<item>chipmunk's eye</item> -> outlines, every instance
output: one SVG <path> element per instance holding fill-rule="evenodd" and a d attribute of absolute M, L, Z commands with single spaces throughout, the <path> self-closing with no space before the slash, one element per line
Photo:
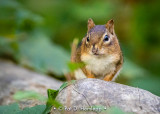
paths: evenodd
<path fill-rule="evenodd" d="M 89 42 L 89 37 L 87 37 L 87 42 Z"/>
<path fill-rule="evenodd" d="M 109 36 L 107 35 L 104 36 L 104 41 L 108 41 L 109 40 Z"/>

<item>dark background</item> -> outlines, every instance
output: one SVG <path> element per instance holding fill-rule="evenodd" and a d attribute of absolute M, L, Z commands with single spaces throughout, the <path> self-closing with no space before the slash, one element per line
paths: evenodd
<path fill-rule="evenodd" d="M 66 0 L 0 0 L 0 58 L 10 60 L 29 69 L 42 73 L 64 80 L 64 76 L 63 74 L 69 71 L 67 64 L 70 59 L 70 46 L 74 38 L 82 39 L 86 33 L 87 29 L 87 22 L 88 18 L 92 18 L 96 24 L 104 24 L 110 19 L 114 19 L 115 25 L 115 30 L 120 42 L 122 49 L 124 57 L 124 64 L 123 69 L 117 80 L 117 82 L 141 88 L 148 90 L 157 95 L 160 95 L 160 0 L 154 0 L 110 0 Z"/>

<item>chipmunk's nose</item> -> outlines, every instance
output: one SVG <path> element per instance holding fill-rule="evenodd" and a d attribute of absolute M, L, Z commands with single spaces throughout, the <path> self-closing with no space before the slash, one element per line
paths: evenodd
<path fill-rule="evenodd" d="M 92 48 L 92 52 L 93 54 L 97 54 L 98 50 L 97 46 L 94 44 Z"/>

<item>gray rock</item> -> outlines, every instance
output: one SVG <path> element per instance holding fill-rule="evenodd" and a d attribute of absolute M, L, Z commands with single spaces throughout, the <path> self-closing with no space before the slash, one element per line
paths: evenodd
<path fill-rule="evenodd" d="M 160 114 L 160 97 L 156 96 L 149 92 L 148 91 L 137 88 L 131 87 L 124 85 L 112 82 L 109 82 L 97 79 L 83 79 L 81 80 L 75 82 L 77 83 L 72 84 L 60 91 L 56 99 L 65 106 L 68 107 L 77 107 L 78 109 L 85 108 L 93 106 L 103 106 L 107 109 L 112 106 L 118 107 L 124 111 L 125 112 L 133 112 L 137 114 Z M 91 112 L 94 113 L 94 111 Z"/>
<path fill-rule="evenodd" d="M 57 89 L 61 86 L 62 82 L 56 79 L 40 74 L 36 73 L 18 66 L 10 62 L 0 60 L 0 105 L 6 105 L 15 102 L 14 98 L 13 100 L 13 95 L 18 91 L 34 91 L 43 95 L 47 97 L 47 89 Z M 23 108 L 29 106 L 33 106 L 37 104 L 45 104 L 45 102 L 41 102 L 36 100 L 23 100 L 18 103 L 20 103 L 20 107 Z"/>

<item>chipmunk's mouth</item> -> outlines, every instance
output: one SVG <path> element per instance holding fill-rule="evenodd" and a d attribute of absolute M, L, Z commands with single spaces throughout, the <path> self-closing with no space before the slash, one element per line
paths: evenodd
<path fill-rule="evenodd" d="M 101 53 L 98 51 L 95 52 L 91 51 L 90 50 L 90 54 L 94 56 L 99 57 L 106 55 L 102 53 Z"/>
<path fill-rule="evenodd" d="M 97 51 L 92 51 L 91 54 L 93 55 L 97 55 L 95 56 L 99 55 L 99 52 Z"/>
<path fill-rule="evenodd" d="M 97 53 L 93 53 L 93 55 L 99 57 L 104 56 L 104 54 Z"/>
<path fill-rule="evenodd" d="M 94 53 L 93 55 L 98 56 L 99 54 Z"/>
<path fill-rule="evenodd" d="M 93 55 L 97 55 L 95 56 L 101 55 L 97 53 L 93 53 Z"/>

